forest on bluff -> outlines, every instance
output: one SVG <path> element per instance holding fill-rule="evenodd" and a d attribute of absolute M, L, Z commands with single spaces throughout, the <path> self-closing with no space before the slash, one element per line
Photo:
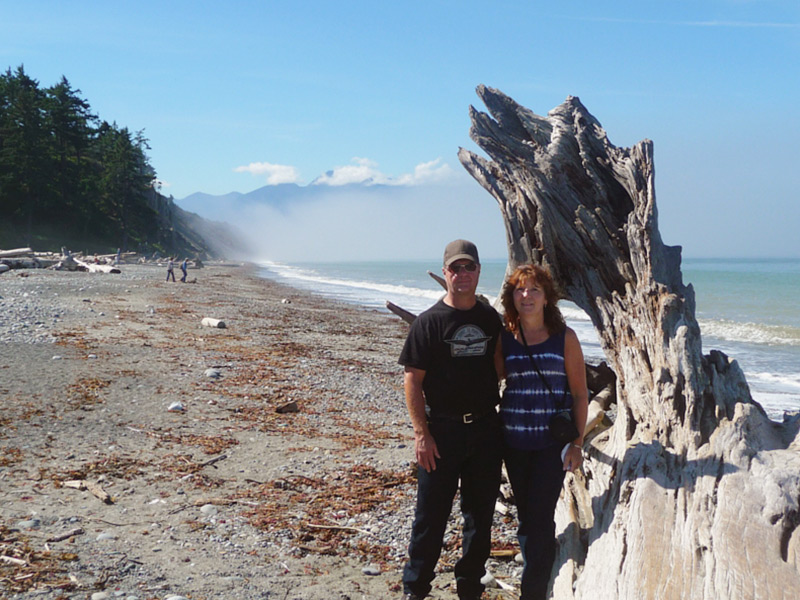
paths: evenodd
<path fill-rule="evenodd" d="M 156 174 L 146 153 L 150 146 L 142 131 L 135 132 L 94 115 L 90 105 L 63 75 L 56 85 L 44 88 L 20 66 L 0 74 L 0 247 L 29 246 L 44 250 L 57 250 L 62 246 L 96 252 L 128 251 L 168 253 L 171 249 L 170 217 L 164 214 L 175 205 L 158 193 Z"/>

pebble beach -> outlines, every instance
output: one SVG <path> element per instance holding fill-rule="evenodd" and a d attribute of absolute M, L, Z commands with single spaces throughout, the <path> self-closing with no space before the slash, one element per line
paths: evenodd
<path fill-rule="evenodd" d="M 165 268 L 148 265 L 122 265 L 120 275 L 29 269 L 0 274 L 0 598 L 251 599 L 310 599 L 402 598 L 400 578 L 412 516 L 415 490 L 412 432 L 403 400 L 401 368 L 396 363 L 408 326 L 385 312 L 341 304 L 260 277 L 251 265 L 213 264 L 189 272 L 188 283 L 164 282 Z M 510 598 L 517 583 L 513 511 L 508 515 L 497 514 L 490 571 L 502 587 L 489 587 L 484 598 Z M 455 598 L 452 571 L 460 541 L 458 515 L 455 509 L 431 598 Z"/>

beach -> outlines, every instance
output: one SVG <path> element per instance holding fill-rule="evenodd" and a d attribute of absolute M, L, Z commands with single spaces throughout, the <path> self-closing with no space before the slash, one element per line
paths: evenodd
<path fill-rule="evenodd" d="M 784 413 L 800 411 L 800 319 L 796 299 L 800 293 L 800 259 L 696 259 L 686 258 L 682 264 L 683 283 L 692 286 L 696 301 L 696 317 L 701 330 L 704 353 L 720 350 L 739 363 L 745 374 L 753 398 L 762 405 L 772 419 L 782 422 Z M 440 257 L 425 261 L 366 261 L 263 264 L 263 275 L 296 288 L 311 290 L 327 297 L 373 308 L 382 308 L 386 299 L 417 313 L 432 305 L 442 293 L 441 287 L 427 275 L 428 271 L 440 274 Z M 576 331 L 587 361 L 596 364 L 606 359 L 594 326 L 585 312 L 571 302 L 561 301 L 559 305 L 568 325 Z M 479 291 L 493 302 L 499 292 L 504 278 L 507 261 L 503 259 L 485 259 L 482 263 Z"/>
<path fill-rule="evenodd" d="M 133 598 L 341 599 L 402 597 L 400 580 L 414 504 L 413 437 L 403 398 L 401 369 L 396 363 L 408 326 L 385 312 L 342 303 L 265 279 L 250 265 L 214 264 L 189 271 L 188 284 L 165 282 L 166 269 L 155 265 L 123 265 L 121 275 L 22 269 L 0 275 L 0 552 L 0 598 Z M 459 519 L 454 512 L 431 598 L 455 598 L 451 566 L 457 558 Z M 513 557 L 514 517 L 497 515 L 492 549 Z M 490 571 L 507 585 L 517 585 L 518 565 L 505 556 L 490 560 Z M 202 326 L 203 318 L 222 320 L 225 328 Z M 512 597 L 499 589 L 490 589 L 486 598 Z"/>

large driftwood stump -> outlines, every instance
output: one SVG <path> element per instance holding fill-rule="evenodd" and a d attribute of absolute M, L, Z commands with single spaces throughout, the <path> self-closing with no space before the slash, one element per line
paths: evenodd
<path fill-rule="evenodd" d="M 498 202 L 506 224 L 510 268 L 531 260 L 548 265 L 568 297 L 589 314 L 617 379 L 618 414 L 614 426 L 588 439 L 585 475 L 569 477 L 557 514 L 560 549 L 553 572 L 555 597 L 596 599 L 800 599 L 800 417 L 794 415 L 774 424 L 752 398 L 739 365 L 719 352 L 702 355 L 700 331 L 696 320 L 693 289 L 682 282 L 679 247 L 665 247 L 659 235 L 655 200 L 653 146 L 648 139 L 628 149 L 612 146 L 600 124 L 573 96 L 542 118 L 496 90 L 481 86 L 477 90 L 490 115 L 470 108 L 472 138 L 492 160 L 461 149 L 458 156 L 467 170 Z"/>

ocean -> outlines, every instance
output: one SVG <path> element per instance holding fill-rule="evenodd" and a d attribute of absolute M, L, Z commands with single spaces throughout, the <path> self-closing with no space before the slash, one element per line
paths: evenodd
<path fill-rule="evenodd" d="M 715 348 L 738 361 L 745 374 L 753 396 L 774 420 L 782 420 L 784 412 L 800 410 L 800 288 L 800 259 L 684 259 L 682 266 L 684 284 L 691 283 L 695 289 L 697 309 L 696 316 L 701 329 L 704 354 Z M 428 261 L 285 263 L 263 263 L 262 276 L 327 297 L 383 311 L 387 300 L 417 314 L 431 305 L 443 294 L 443 289 L 427 274 L 428 270 L 441 275 L 441 258 Z M 593 327 L 587 315 L 571 302 L 560 302 L 560 306 L 567 322 L 577 333 L 587 360 L 597 362 L 605 359 Z M 498 294 L 505 272 L 506 260 L 483 261 L 479 291 L 493 301 Z"/>

